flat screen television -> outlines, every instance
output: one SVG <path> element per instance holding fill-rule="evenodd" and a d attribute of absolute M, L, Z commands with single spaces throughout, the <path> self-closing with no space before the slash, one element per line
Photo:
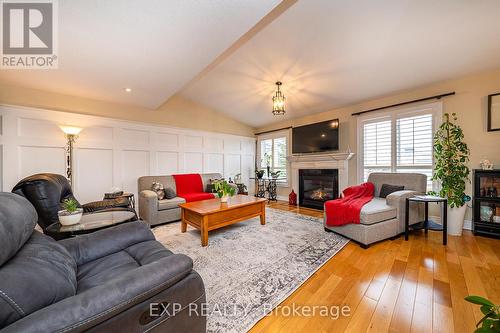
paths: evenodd
<path fill-rule="evenodd" d="M 339 123 L 338 119 L 334 119 L 328 121 L 292 128 L 292 154 L 314 153 L 338 150 L 339 146 Z"/>

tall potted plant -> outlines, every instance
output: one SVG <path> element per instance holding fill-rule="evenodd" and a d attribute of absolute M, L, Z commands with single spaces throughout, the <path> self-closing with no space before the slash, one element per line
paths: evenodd
<path fill-rule="evenodd" d="M 463 226 L 466 209 L 466 202 L 471 198 L 464 193 L 466 184 L 469 180 L 469 175 L 470 171 L 467 164 L 469 161 L 469 150 L 467 145 L 464 141 L 464 135 L 462 129 L 452 121 L 457 121 L 456 113 L 452 113 L 450 121 L 450 115 L 445 112 L 443 122 L 435 134 L 434 139 L 434 146 L 435 168 L 432 179 L 440 181 L 441 188 L 438 194 L 448 199 L 448 233 L 451 235 L 461 235 Z"/>

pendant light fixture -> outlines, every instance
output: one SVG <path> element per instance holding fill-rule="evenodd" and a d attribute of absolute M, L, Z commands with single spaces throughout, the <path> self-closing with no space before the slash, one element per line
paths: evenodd
<path fill-rule="evenodd" d="M 285 102 L 286 98 L 285 97 L 280 90 L 280 86 L 282 85 L 282 82 L 278 81 L 279 82 L 276 82 L 277 89 L 272 99 L 273 105 L 273 112 L 272 110 L 273 115 L 284 115 L 285 113 Z"/>

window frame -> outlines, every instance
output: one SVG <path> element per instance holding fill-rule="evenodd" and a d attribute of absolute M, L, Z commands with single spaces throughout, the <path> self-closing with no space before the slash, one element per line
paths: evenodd
<path fill-rule="evenodd" d="M 383 111 L 378 111 L 358 116 L 357 121 L 357 145 L 358 149 L 357 170 L 357 179 L 359 184 L 364 181 L 364 125 L 366 124 L 389 120 L 391 121 L 391 172 L 395 172 L 398 168 L 397 163 L 397 119 L 428 114 L 432 114 L 433 119 L 432 124 L 432 134 L 434 134 L 441 123 L 443 111 L 443 105 L 441 101 L 408 107 L 393 108 Z M 418 167 L 399 166 L 399 169 L 407 169 L 410 171 Z M 438 184 L 432 181 L 432 190 L 438 190 Z M 435 165 L 434 156 L 432 156 L 432 165 L 431 169 L 433 174 Z"/>
<path fill-rule="evenodd" d="M 285 137 L 286 141 L 286 156 L 287 160 L 286 164 L 286 174 L 287 176 L 285 181 L 277 181 L 277 186 L 282 187 L 289 187 L 290 181 L 290 163 L 287 158 L 290 156 L 290 147 L 291 141 L 290 129 L 283 130 L 264 134 L 257 135 L 256 146 L 256 170 L 261 168 L 261 161 L 264 157 L 261 151 L 261 141 L 272 139 L 273 155 L 271 165 L 271 171 L 275 170 L 274 169 L 274 139 L 282 138 Z"/>

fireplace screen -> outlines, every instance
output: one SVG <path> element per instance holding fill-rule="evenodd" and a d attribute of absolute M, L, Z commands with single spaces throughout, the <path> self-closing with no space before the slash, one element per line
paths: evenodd
<path fill-rule="evenodd" d="M 313 208 L 322 210 L 324 202 L 328 200 L 332 200 L 338 198 L 338 169 L 299 169 L 299 205 L 305 207 Z"/>

